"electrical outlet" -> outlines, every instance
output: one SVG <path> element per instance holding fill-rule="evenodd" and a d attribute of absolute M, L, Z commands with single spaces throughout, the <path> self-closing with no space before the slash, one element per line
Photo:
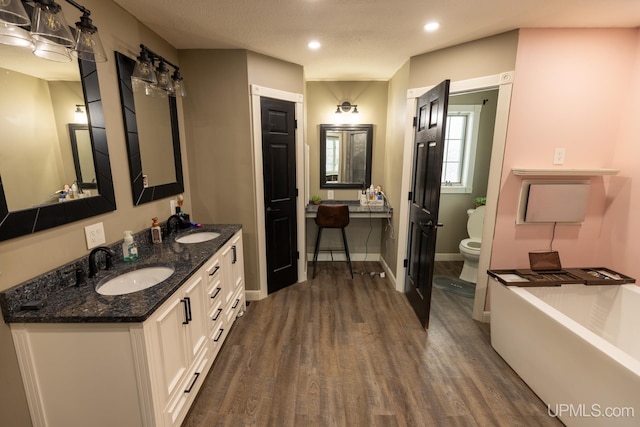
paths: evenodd
<path fill-rule="evenodd" d="M 104 230 L 102 221 L 101 222 L 91 225 L 85 227 L 85 234 L 87 246 L 87 249 L 91 249 L 101 245 L 105 243 L 106 241 Z"/>
<path fill-rule="evenodd" d="M 556 148 L 554 154 L 553 164 L 556 165 L 560 165 L 564 164 L 565 158 L 565 148 Z"/>
<path fill-rule="evenodd" d="M 334 198 L 334 191 L 332 190 L 328 190 L 328 197 L 327 195 L 328 200 L 333 200 Z"/>

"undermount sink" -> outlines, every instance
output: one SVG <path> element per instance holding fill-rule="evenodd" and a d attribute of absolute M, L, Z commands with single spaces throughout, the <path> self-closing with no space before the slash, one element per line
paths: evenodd
<path fill-rule="evenodd" d="M 122 295 L 135 292 L 149 288 L 162 282 L 171 276 L 174 271 L 174 267 L 164 266 L 151 266 L 132 270 L 100 283 L 96 286 L 96 290 L 99 294 L 106 295 Z"/>
<path fill-rule="evenodd" d="M 176 238 L 175 241 L 179 243 L 198 243 L 207 241 L 212 240 L 220 236 L 220 233 L 216 232 L 204 231 L 195 232 Z"/>

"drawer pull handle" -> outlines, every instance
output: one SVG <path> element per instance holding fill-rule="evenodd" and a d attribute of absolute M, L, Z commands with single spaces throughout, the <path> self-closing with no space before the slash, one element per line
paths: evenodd
<path fill-rule="evenodd" d="M 217 265 L 211 273 L 209 273 L 209 276 L 211 276 L 215 275 L 220 268 L 221 267 Z"/>
<path fill-rule="evenodd" d="M 216 342 L 218 342 L 221 337 L 222 334 L 224 330 L 222 327 L 221 330 L 220 328 L 216 337 L 215 337 L 213 341 Z"/>
<path fill-rule="evenodd" d="M 189 387 L 185 390 L 183 391 L 186 393 L 190 393 L 196 382 L 200 374 L 201 373 L 198 372 L 194 373 L 194 378 L 192 382 Z"/>
<path fill-rule="evenodd" d="M 211 299 L 215 299 L 219 294 L 221 290 L 221 287 L 217 287 L 214 294 L 211 297 Z"/>
<path fill-rule="evenodd" d="M 223 309 L 219 308 L 216 313 L 212 318 L 213 321 L 216 321 L 219 317 L 222 312 L 222 310 Z"/>
<path fill-rule="evenodd" d="M 235 309 L 238 305 L 240 301 L 240 299 L 236 299 L 236 300 L 233 305 L 232 308 L 233 309 Z"/>

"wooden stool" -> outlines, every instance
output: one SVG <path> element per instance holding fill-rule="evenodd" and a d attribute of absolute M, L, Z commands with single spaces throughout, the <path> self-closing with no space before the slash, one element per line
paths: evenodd
<path fill-rule="evenodd" d="M 348 246 L 345 230 L 349 223 L 349 209 L 347 205 L 332 205 L 322 204 L 318 206 L 317 214 L 315 220 L 318 227 L 318 231 L 313 260 L 313 279 L 316 275 L 317 260 L 322 232 L 324 228 L 339 228 L 341 229 L 344 246 L 344 248 L 352 279 L 353 277 L 353 271 Z"/>

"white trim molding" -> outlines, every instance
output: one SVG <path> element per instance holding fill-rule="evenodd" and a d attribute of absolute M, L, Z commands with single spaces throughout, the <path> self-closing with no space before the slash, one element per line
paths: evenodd
<path fill-rule="evenodd" d="M 478 276 L 475 293 L 473 316 L 475 320 L 486 322 L 490 315 L 484 310 L 487 296 L 488 276 L 486 272 L 489 268 L 491 256 L 503 162 L 514 72 L 508 72 L 460 81 L 450 82 L 450 94 L 481 91 L 483 90 L 498 89 L 498 97 L 487 193 L 487 201 L 482 236 L 482 247 L 479 261 Z M 414 132 L 413 127 L 413 117 L 415 113 L 418 98 L 434 86 L 407 89 L 407 104 L 405 124 L 405 140 L 403 158 L 403 165 L 412 165 Z M 399 206 L 398 250 L 397 265 L 402 266 L 407 255 L 408 226 L 409 214 L 409 200 Z M 405 167 L 403 171 L 401 183 L 401 194 L 409 194 L 412 167 Z M 404 270 L 399 269 L 403 274 L 398 273 L 396 280 L 396 290 L 404 292 L 405 280 Z"/>

